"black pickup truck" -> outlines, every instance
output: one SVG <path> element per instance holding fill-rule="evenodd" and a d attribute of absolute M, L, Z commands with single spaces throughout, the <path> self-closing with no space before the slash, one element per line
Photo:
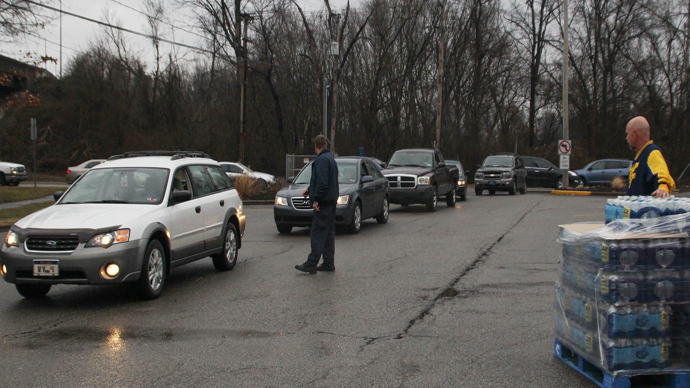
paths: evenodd
<path fill-rule="evenodd" d="M 389 182 L 390 203 L 405 205 L 412 204 L 426 204 L 427 210 L 431 212 L 436 210 L 439 195 L 444 196 L 448 207 L 454 207 L 456 199 L 455 192 L 459 176 L 458 167 L 446 164 L 440 151 L 432 149 L 403 149 L 395 152 L 390 159 L 386 167 L 382 172 Z"/>

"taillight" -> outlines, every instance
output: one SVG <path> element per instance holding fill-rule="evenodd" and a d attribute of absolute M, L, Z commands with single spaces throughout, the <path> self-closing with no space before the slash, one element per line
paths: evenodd
<path fill-rule="evenodd" d="M 67 169 L 67 174 L 70 174 L 71 170 Z"/>
<path fill-rule="evenodd" d="M 240 200 L 242 200 L 242 196 L 240 192 L 238 190 L 237 192 Z"/>

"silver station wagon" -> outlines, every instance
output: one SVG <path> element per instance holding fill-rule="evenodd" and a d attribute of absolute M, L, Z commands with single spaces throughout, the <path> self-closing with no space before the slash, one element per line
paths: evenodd
<path fill-rule="evenodd" d="M 210 256 L 216 269 L 223 271 L 230 270 L 235 266 L 245 227 L 245 217 L 240 196 L 219 164 L 202 152 L 148 151 L 127 153 L 111 157 L 108 161 L 87 171 L 64 193 L 56 193 L 57 203 L 20 220 L 10 228 L 0 249 L 0 274 L 7 282 L 15 284 L 19 293 L 26 298 L 45 297 L 53 284 L 111 284 L 132 282 L 142 299 L 154 299 L 161 295 L 169 269 Z"/>

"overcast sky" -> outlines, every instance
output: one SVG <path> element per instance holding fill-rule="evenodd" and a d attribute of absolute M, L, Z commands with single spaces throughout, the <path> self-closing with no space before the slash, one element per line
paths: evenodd
<path fill-rule="evenodd" d="M 57 59 L 58 63 L 51 63 L 41 66 L 59 77 L 61 69 L 59 60 L 62 56 L 62 70 L 64 74 L 73 56 L 79 52 L 87 50 L 90 44 L 103 36 L 105 27 L 70 15 L 62 14 L 62 54 L 60 54 L 60 13 L 45 9 L 40 10 L 51 18 L 50 24 L 44 29 L 32 34 L 15 38 L 10 42 L 0 42 L 0 54 L 22 61 L 33 62 L 26 57 L 36 58 L 44 55 Z M 108 14 L 111 22 L 124 28 L 147 34 L 149 30 L 145 15 L 146 9 L 144 0 L 62 0 L 62 10 L 70 13 L 105 22 Z M 203 46 L 190 23 L 189 12 L 184 12 L 171 5 L 166 7 L 164 18 L 173 25 L 161 24 L 161 37 L 196 47 Z M 154 59 L 152 45 L 148 39 L 124 32 L 124 36 L 130 49 L 141 59 L 150 64 Z M 298 4 L 306 10 L 319 10 L 324 8 L 323 0 L 297 0 Z M 187 53 L 188 49 L 178 48 L 178 55 L 185 53 L 183 58 L 192 62 L 198 57 L 204 57 L 204 54 L 194 53 Z M 333 9 L 340 10 L 346 6 L 348 0 L 329 0 Z M 161 51 L 167 54 L 170 50 L 170 45 L 162 43 Z M 357 7 L 362 0 L 350 0 L 351 7 Z M 49 5 L 59 8 L 61 3 L 57 0 L 53 0 Z"/>

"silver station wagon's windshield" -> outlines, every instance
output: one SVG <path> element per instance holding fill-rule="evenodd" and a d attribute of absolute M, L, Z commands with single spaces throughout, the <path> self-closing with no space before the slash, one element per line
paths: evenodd
<path fill-rule="evenodd" d="M 169 170 L 161 168 L 105 168 L 101 169 L 93 169 L 86 172 L 83 177 L 73 184 L 58 204 L 108 203 L 139 204 L 159 204 L 163 199 L 167 185 Z"/>

